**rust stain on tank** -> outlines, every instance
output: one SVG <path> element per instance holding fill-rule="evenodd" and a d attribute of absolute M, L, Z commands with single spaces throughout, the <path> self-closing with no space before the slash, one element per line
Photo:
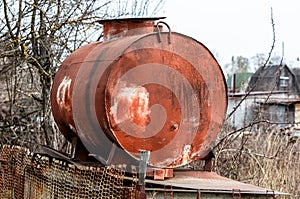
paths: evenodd
<path fill-rule="evenodd" d="M 154 21 L 159 19 L 163 19 L 166 17 L 160 17 L 158 18 L 131 18 L 125 19 L 127 18 L 121 19 L 113 19 L 101 20 L 100 23 L 102 23 L 104 28 L 103 29 L 103 35 L 104 41 L 108 41 L 120 38 L 127 36 L 137 35 L 150 33 L 154 32 L 156 27 L 155 26 Z"/>

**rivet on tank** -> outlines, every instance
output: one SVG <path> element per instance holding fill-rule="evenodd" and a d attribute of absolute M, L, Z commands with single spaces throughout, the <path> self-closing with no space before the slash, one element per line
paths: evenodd
<path fill-rule="evenodd" d="M 54 79 L 51 95 L 51 99 L 53 115 L 60 130 L 66 138 L 75 147 L 74 158 L 84 161 L 92 156 L 104 164 L 136 164 L 140 157 L 140 150 L 150 151 L 149 165 L 158 168 L 175 168 L 187 164 L 204 156 L 209 150 L 222 126 L 227 106 L 226 86 L 221 68 L 209 50 L 204 45 L 192 38 L 182 34 L 171 31 L 170 27 L 160 18 L 133 18 L 127 19 L 102 20 L 103 28 L 103 41 L 85 45 L 72 53 L 62 64 Z"/>

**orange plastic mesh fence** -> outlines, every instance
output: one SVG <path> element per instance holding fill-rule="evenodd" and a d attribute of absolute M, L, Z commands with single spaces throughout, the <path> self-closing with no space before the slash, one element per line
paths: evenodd
<path fill-rule="evenodd" d="M 28 149 L 16 146 L 5 146 L 0 147 L 0 198 L 13 199 L 25 198 L 25 199 L 72 198 L 117 198 L 134 198 L 137 179 L 133 178 L 132 182 L 125 186 L 125 182 L 124 177 L 125 173 L 123 169 L 119 169 L 108 166 L 103 167 L 80 166 L 72 164 L 43 155 L 31 153 Z"/>

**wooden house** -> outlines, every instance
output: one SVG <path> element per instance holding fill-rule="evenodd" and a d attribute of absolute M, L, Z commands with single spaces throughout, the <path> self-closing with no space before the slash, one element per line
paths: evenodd
<path fill-rule="evenodd" d="M 293 128 L 298 129 L 299 125 L 294 125 L 300 122 L 300 87 L 299 80 L 292 70 L 291 71 L 287 65 L 270 65 L 261 67 L 252 75 L 248 85 L 246 91 L 241 93 L 229 93 L 228 114 L 234 110 L 236 110 L 231 115 L 230 122 L 233 127 L 240 128 L 251 125 L 255 121 L 265 121 L 269 123 L 275 124 L 279 127 L 284 127 L 288 125 L 293 125 Z"/>
<path fill-rule="evenodd" d="M 246 91 L 257 92 L 268 92 L 277 91 L 275 92 L 281 91 L 287 94 L 288 95 L 293 95 L 298 96 L 299 94 L 299 88 L 295 74 L 285 65 L 270 65 L 268 66 L 264 66 L 259 68 L 252 76 L 249 83 Z"/>

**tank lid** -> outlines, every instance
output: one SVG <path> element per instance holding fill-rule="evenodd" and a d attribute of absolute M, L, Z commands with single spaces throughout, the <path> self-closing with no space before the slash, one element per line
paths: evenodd
<path fill-rule="evenodd" d="M 104 41 L 108 41 L 116 39 L 127 36 L 138 35 L 144 34 L 151 33 L 155 31 L 155 26 L 154 21 L 166 18 L 167 17 L 150 17 L 148 18 L 125 18 L 109 19 L 99 20 L 98 22 L 103 25 L 103 37 Z"/>
<path fill-rule="evenodd" d="M 114 18 L 108 19 L 99 20 L 96 22 L 99 22 L 101 24 L 105 24 L 107 22 L 119 22 L 134 21 L 132 22 L 136 21 L 134 22 L 143 21 L 154 21 L 162 19 L 164 19 L 167 17 L 137 17 L 135 18 L 118 18 L 112 19 Z"/>

